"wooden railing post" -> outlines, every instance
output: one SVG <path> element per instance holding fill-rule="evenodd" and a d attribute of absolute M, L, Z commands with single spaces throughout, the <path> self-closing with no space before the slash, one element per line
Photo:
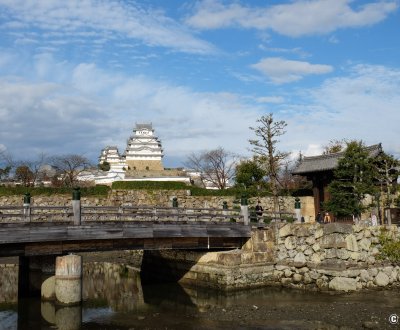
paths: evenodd
<path fill-rule="evenodd" d="M 222 214 L 225 216 L 229 215 L 228 214 L 228 206 L 226 201 L 223 201 L 223 205 L 222 207 L 223 209 Z"/>
<path fill-rule="evenodd" d="M 30 221 L 31 213 L 31 196 L 29 192 L 25 193 L 23 201 L 23 211 L 24 219 L 28 221 Z"/>
<path fill-rule="evenodd" d="M 74 220 L 74 225 L 81 225 L 81 199 L 80 201 L 81 195 L 80 188 L 78 187 L 76 188 L 74 188 L 72 195 L 72 204 Z"/>
<path fill-rule="evenodd" d="M 249 218 L 248 205 L 247 198 L 244 196 L 242 196 L 241 201 L 241 214 L 243 217 L 244 224 L 247 225 L 249 224 Z"/>

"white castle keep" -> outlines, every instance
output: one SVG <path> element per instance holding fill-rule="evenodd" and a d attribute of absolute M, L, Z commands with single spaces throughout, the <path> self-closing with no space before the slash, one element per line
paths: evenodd
<path fill-rule="evenodd" d="M 119 172 L 124 170 L 143 171 L 163 171 L 164 169 L 162 162 L 163 155 L 163 151 L 160 140 L 154 134 L 154 130 L 151 123 L 149 124 L 136 124 L 136 126 L 133 130 L 133 134 L 127 141 L 127 146 L 124 153 L 121 156 L 116 146 L 108 146 L 102 150 L 99 159 L 100 164 L 107 162 L 110 164 L 110 170 L 112 171 Z"/>

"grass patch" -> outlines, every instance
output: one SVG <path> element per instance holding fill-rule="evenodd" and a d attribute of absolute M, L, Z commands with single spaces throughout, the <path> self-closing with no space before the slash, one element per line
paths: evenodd
<path fill-rule="evenodd" d="M 391 261 L 392 262 L 396 263 L 400 263 L 400 239 L 394 235 L 396 235 L 396 233 L 395 232 L 391 232 L 385 229 L 381 229 L 381 231 L 379 237 L 379 242 L 381 246 L 381 249 L 379 257 L 381 259 L 386 259 Z"/>

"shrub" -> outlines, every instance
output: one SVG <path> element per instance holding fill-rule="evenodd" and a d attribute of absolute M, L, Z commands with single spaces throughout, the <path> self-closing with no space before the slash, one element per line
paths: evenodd
<path fill-rule="evenodd" d="M 379 238 L 379 243 L 381 244 L 380 259 L 387 259 L 391 261 L 391 262 L 400 263 L 400 239 L 396 237 L 394 232 L 390 232 L 386 229 L 382 229 Z"/>

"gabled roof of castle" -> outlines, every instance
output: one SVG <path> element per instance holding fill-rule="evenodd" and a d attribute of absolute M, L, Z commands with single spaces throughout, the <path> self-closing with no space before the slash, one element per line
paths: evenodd
<path fill-rule="evenodd" d="M 299 175 L 304 175 L 309 173 L 326 171 L 330 170 L 334 170 L 338 165 L 338 160 L 344 156 L 344 152 L 335 153 L 308 157 L 304 157 L 301 161 L 299 165 L 292 171 L 292 174 Z M 382 152 L 382 148 L 381 143 L 374 145 L 365 147 L 365 150 L 369 152 L 369 157 L 376 157 Z"/>
<path fill-rule="evenodd" d="M 152 130 L 152 123 L 136 123 L 136 127 L 135 130 L 140 130 L 145 129 Z"/>

